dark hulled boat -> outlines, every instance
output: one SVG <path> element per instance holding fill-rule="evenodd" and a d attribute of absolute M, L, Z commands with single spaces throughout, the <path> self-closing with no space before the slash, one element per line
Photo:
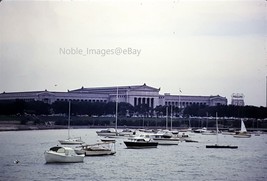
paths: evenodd
<path fill-rule="evenodd" d="M 239 146 L 225 145 L 219 145 L 218 142 L 218 134 L 219 130 L 218 132 L 218 127 L 217 112 L 216 115 L 216 133 L 217 143 L 213 145 L 206 145 L 206 148 L 210 148 L 221 149 L 237 149 L 238 147 Z"/>
<path fill-rule="evenodd" d="M 206 148 L 219 148 L 232 149 L 237 149 L 238 147 L 238 146 L 224 145 L 220 145 L 217 144 L 213 145 L 206 145 Z"/>
<path fill-rule="evenodd" d="M 158 142 L 156 142 L 150 139 L 146 139 L 142 137 L 135 137 L 127 141 L 124 141 L 124 143 L 127 147 L 128 148 L 133 149 L 137 149 L 152 148 L 157 148 L 158 144 Z"/>

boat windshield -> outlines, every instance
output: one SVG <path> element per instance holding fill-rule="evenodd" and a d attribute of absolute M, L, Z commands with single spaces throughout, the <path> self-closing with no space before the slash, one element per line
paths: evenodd
<path fill-rule="evenodd" d="M 50 148 L 50 150 L 55 152 L 64 153 L 65 152 L 64 148 L 60 147 L 56 146 L 58 147 L 54 147 Z"/>

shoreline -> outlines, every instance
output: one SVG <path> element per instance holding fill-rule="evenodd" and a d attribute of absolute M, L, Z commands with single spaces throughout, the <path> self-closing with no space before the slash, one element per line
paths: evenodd
<path fill-rule="evenodd" d="M 0 132 L 19 131 L 41 130 L 49 130 L 64 129 L 68 129 L 68 126 L 66 125 L 30 125 L 12 124 L 0 124 Z M 71 129 L 103 129 L 112 128 L 115 126 L 96 126 L 84 125 L 82 126 L 71 126 Z M 167 129 L 164 127 L 158 127 L 152 126 L 148 127 L 130 126 L 119 126 L 116 128 L 121 129 L 126 129 L 124 128 L 134 129 Z M 261 128 L 262 129 L 255 128 L 251 128 L 247 130 L 250 132 L 258 131 L 267 132 L 267 129 Z M 183 130 L 188 128 L 182 127 L 173 127 L 173 130 Z M 227 128 L 222 128 L 219 130 L 223 130 L 227 131 L 229 129 Z M 208 130 L 214 130 L 217 128 L 211 128 Z M 197 129 L 200 127 L 194 127 L 196 128 L 191 128 L 193 129 Z M 238 130 L 238 129 L 239 128 L 235 129 Z"/>

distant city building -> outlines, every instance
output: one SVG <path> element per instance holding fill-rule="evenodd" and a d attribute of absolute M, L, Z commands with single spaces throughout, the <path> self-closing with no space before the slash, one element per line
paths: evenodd
<path fill-rule="evenodd" d="M 118 90 L 118 102 L 125 102 L 135 106 L 142 104 L 146 104 L 150 107 L 154 108 L 160 105 L 162 106 L 169 105 L 182 108 L 192 105 L 205 105 L 210 106 L 223 105 L 227 105 L 227 101 L 226 97 L 222 97 L 218 95 L 214 96 L 199 96 L 177 95 L 173 95 L 166 93 L 163 95 L 159 94 L 160 88 L 153 88 L 144 84 L 142 85 L 127 86 L 111 87 L 105 87 L 87 88 L 81 87 L 81 88 L 65 92 L 45 91 L 18 92 L 5 92 L 0 94 L 0 100 L 14 100 L 19 99 L 27 101 L 42 101 L 46 103 L 52 104 L 56 101 L 68 101 L 95 102 L 115 102 L 117 95 L 117 88 Z"/>
<path fill-rule="evenodd" d="M 240 93 L 233 93 L 231 97 L 231 105 L 241 106 L 245 106 L 244 98 L 244 94 Z"/>

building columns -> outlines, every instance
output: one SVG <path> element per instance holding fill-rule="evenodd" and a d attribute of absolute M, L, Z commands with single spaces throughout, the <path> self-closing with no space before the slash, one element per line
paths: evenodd
<path fill-rule="evenodd" d="M 143 104 L 147 104 L 149 107 L 154 108 L 155 102 L 154 103 L 154 98 L 139 97 L 134 97 L 134 106 L 140 105 Z"/>

